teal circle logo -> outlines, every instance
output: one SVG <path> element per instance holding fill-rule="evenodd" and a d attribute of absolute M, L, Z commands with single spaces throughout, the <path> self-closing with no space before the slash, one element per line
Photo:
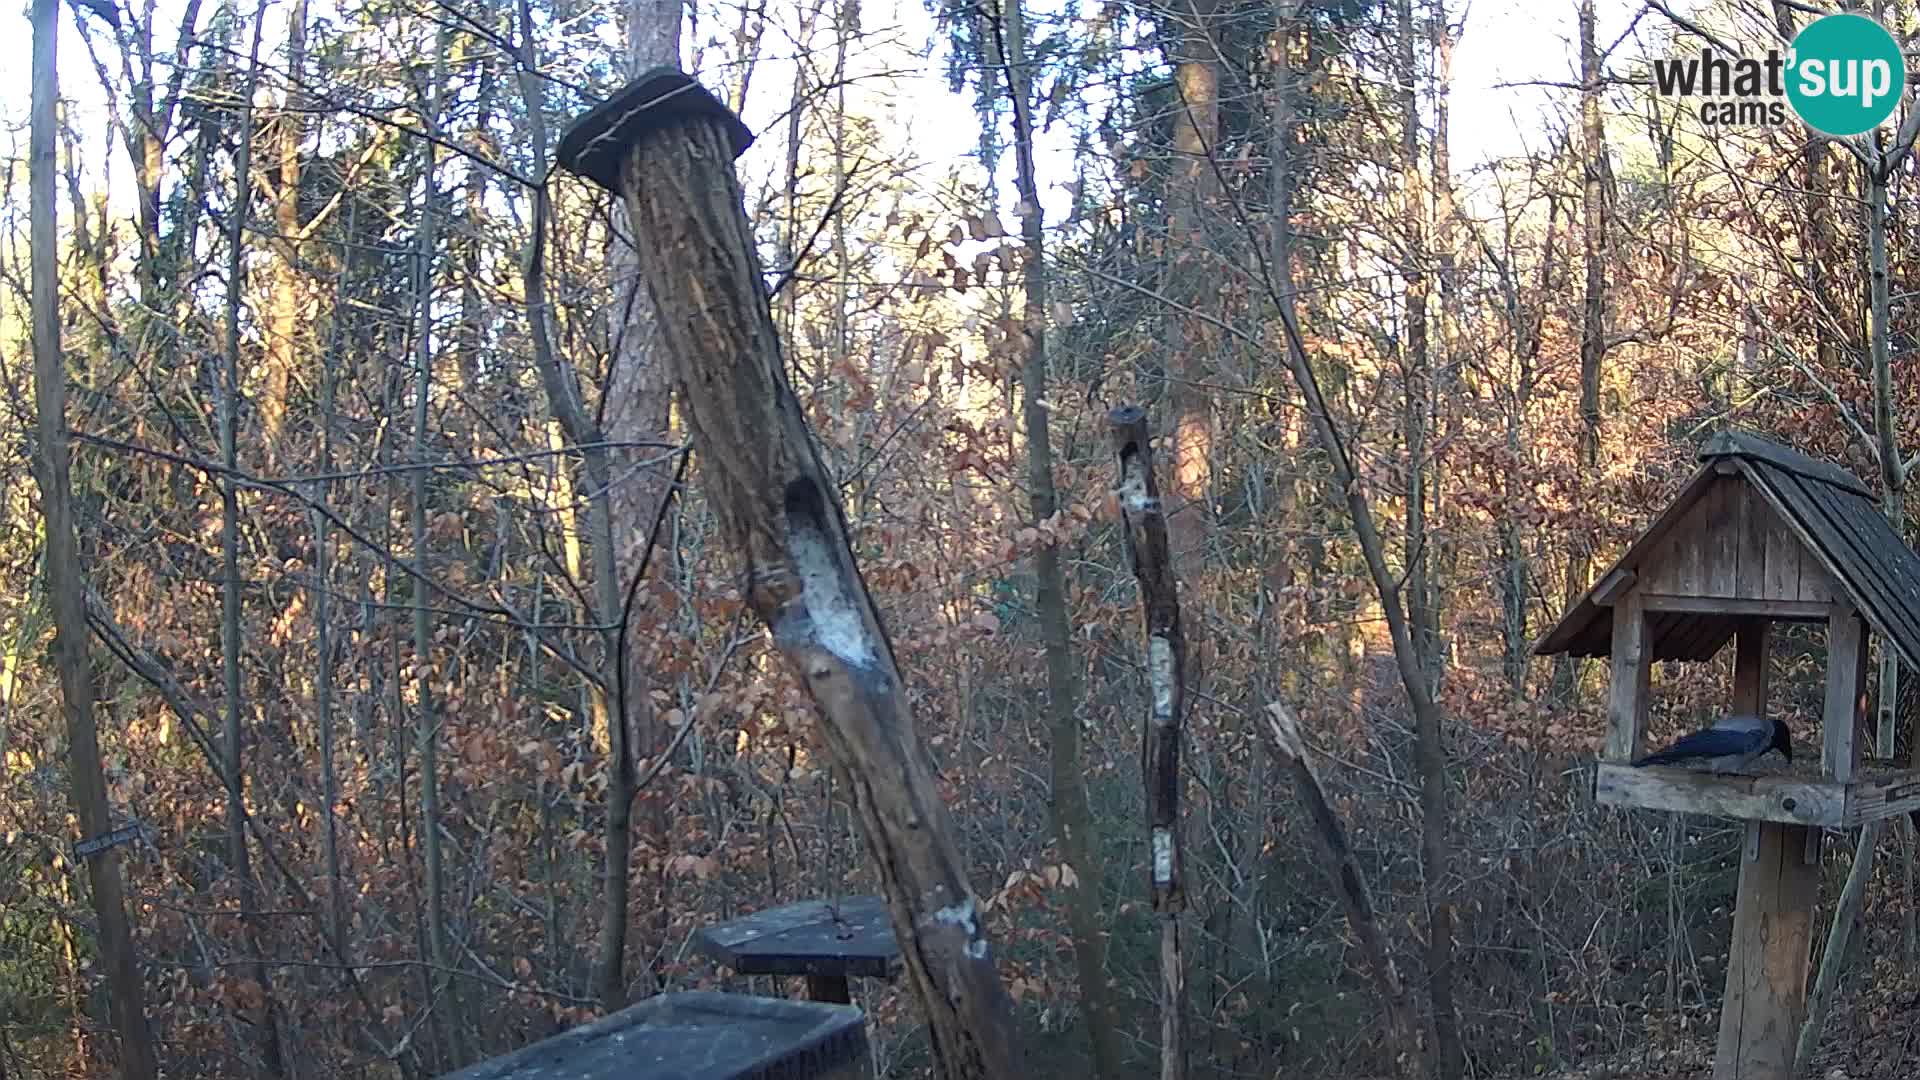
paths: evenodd
<path fill-rule="evenodd" d="M 1901 100 L 1906 80 L 1905 63 L 1898 42 L 1885 28 L 1871 18 L 1859 14 L 1846 13 L 1823 16 L 1807 25 L 1794 39 L 1788 58 L 1787 95 L 1796 113 L 1815 131 L 1835 137 L 1853 136 L 1875 129 L 1892 115 Z"/>

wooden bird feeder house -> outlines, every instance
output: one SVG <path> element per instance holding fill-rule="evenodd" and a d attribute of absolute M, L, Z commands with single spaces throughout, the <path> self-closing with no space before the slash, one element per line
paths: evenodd
<path fill-rule="evenodd" d="M 1788 1080 L 1805 1007 L 1811 924 L 1817 892 L 1821 829 L 1853 827 L 1920 808 L 1920 772 L 1863 766 L 1868 634 L 1875 633 L 1909 665 L 1920 665 L 1920 560 L 1889 524 L 1870 488 L 1848 472 L 1751 434 L 1728 432 L 1711 437 L 1700 452 L 1701 467 L 1639 538 L 1535 647 L 1536 654 L 1609 658 L 1611 669 L 1607 741 L 1595 775 L 1595 799 L 1604 804 L 1745 820 L 1747 827 L 1715 1066 L 1714 1080 Z M 1818 774 L 1720 775 L 1630 763 L 1645 753 L 1650 671 L 1653 661 L 1706 661 L 1735 643 L 1732 712 L 1766 715 L 1769 631 L 1776 621 L 1825 624 L 1828 650 Z"/>

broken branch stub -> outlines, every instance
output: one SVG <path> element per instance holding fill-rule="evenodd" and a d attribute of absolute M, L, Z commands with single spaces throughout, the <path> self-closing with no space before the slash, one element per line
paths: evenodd
<path fill-rule="evenodd" d="M 926 1014 L 935 1055 L 946 1077 L 1014 1080 L 1025 1075 L 1012 1021 L 1011 999 L 1001 985 L 976 899 L 965 874 L 931 760 L 911 718 L 892 649 L 853 557 L 836 487 L 816 454 L 798 401 L 788 384 L 761 270 L 732 161 L 749 137 L 737 119 L 688 76 L 669 68 L 650 71 L 574 124 L 562 140 L 559 165 L 616 190 L 624 201 L 638 244 L 641 275 L 658 311 L 658 338 L 721 530 L 744 565 L 747 603 L 771 630 L 775 645 L 799 674 L 820 710 L 827 747 L 850 778 L 863 830 L 877 863 L 908 978 Z"/>

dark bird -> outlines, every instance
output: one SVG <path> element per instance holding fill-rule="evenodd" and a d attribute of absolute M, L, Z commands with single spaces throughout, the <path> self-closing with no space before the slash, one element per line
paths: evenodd
<path fill-rule="evenodd" d="M 1635 768 L 1650 765 L 1674 765 L 1718 773 L 1744 772 L 1769 751 L 1778 749 L 1789 764 L 1793 761 L 1790 733 L 1785 723 L 1777 718 L 1770 720 L 1750 715 L 1737 715 L 1720 719 L 1707 728 L 1685 736 L 1667 747 L 1633 762 Z"/>

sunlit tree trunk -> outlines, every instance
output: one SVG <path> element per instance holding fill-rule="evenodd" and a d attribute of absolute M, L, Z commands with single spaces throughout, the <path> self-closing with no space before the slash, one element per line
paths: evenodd
<path fill-rule="evenodd" d="M 58 0 L 34 0 L 29 161 L 31 303 L 37 448 L 35 471 L 44 522 L 44 572 L 54 612 L 53 654 L 59 675 L 73 809 L 84 839 L 112 829 L 95 717 L 95 684 L 89 655 L 84 572 L 80 559 L 73 503 L 58 292 L 59 248 L 56 191 Z M 127 1080 L 157 1080 L 160 1066 L 144 1006 L 145 992 L 135 953 L 117 851 L 109 849 L 85 860 L 102 964 L 109 984 L 113 1026 L 120 1043 L 119 1074 Z"/>

